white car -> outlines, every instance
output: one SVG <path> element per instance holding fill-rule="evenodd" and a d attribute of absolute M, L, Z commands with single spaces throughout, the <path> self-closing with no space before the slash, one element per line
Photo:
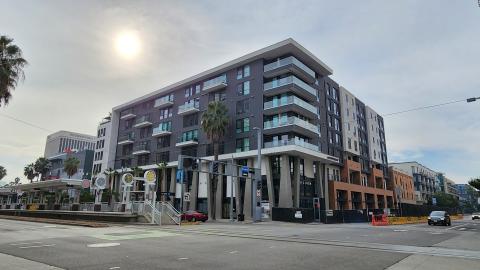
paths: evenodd
<path fill-rule="evenodd" d="M 479 219 L 480 219 L 480 213 L 473 213 L 472 216 L 472 220 Z"/>

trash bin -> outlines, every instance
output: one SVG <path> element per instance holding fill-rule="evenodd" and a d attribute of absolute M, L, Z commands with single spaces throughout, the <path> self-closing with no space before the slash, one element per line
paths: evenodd
<path fill-rule="evenodd" d="M 237 217 L 237 221 L 244 221 L 244 214 L 238 214 Z"/>

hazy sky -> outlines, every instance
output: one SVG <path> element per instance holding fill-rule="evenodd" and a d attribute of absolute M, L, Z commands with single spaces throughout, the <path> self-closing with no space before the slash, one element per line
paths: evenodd
<path fill-rule="evenodd" d="M 8 107 L 0 109 L 0 162 L 8 171 L 7 182 L 18 176 L 23 178 L 23 167 L 43 154 L 47 132 L 4 118 L 1 114 L 13 116 L 38 125 L 52 131 L 65 130 L 95 134 L 97 123 L 115 106 L 250 52 L 292 36 L 334 70 L 333 78 L 381 114 L 480 95 L 480 8 L 476 0 L 368 1 L 68 1 L 11 1 L 1 0 L 0 35 L 9 35 L 22 48 L 29 65 L 25 70 L 26 80 L 18 86 Z M 416 160 L 435 170 L 444 172 L 453 180 L 463 184 L 472 176 L 480 176 L 480 100 L 475 103 L 461 103 L 430 110 L 399 115 L 385 118 L 388 154 L 390 162 Z M 135 31 L 141 39 L 141 51 L 137 58 L 129 59 L 120 56 L 114 48 L 115 36 L 124 31 Z"/>

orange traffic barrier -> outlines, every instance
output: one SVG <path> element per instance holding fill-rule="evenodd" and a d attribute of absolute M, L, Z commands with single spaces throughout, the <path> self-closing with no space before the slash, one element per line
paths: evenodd
<path fill-rule="evenodd" d="M 375 226 L 385 226 L 389 225 L 388 218 L 389 217 L 385 214 L 379 215 L 373 215 L 372 213 L 372 225 Z"/>

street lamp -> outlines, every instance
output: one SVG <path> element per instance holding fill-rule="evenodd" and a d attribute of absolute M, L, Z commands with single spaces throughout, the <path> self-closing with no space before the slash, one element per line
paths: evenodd
<path fill-rule="evenodd" d="M 480 99 L 480 97 L 471 97 L 473 98 L 469 98 L 466 100 L 468 104 L 469 103 L 474 102 L 478 99 Z"/>
<path fill-rule="evenodd" d="M 257 127 L 253 127 L 253 130 L 257 130 L 257 162 L 256 166 L 257 168 L 257 172 L 255 173 L 255 177 L 252 182 L 252 193 L 251 191 L 252 197 L 252 218 L 254 222 L 259 221 L 261 220 L 261 216 L 257 216 L 257 192 L 256 194 L 258 183 L 261 179 L 261 159 L 262 137 L 262 133 L 261 128 Z"/>

